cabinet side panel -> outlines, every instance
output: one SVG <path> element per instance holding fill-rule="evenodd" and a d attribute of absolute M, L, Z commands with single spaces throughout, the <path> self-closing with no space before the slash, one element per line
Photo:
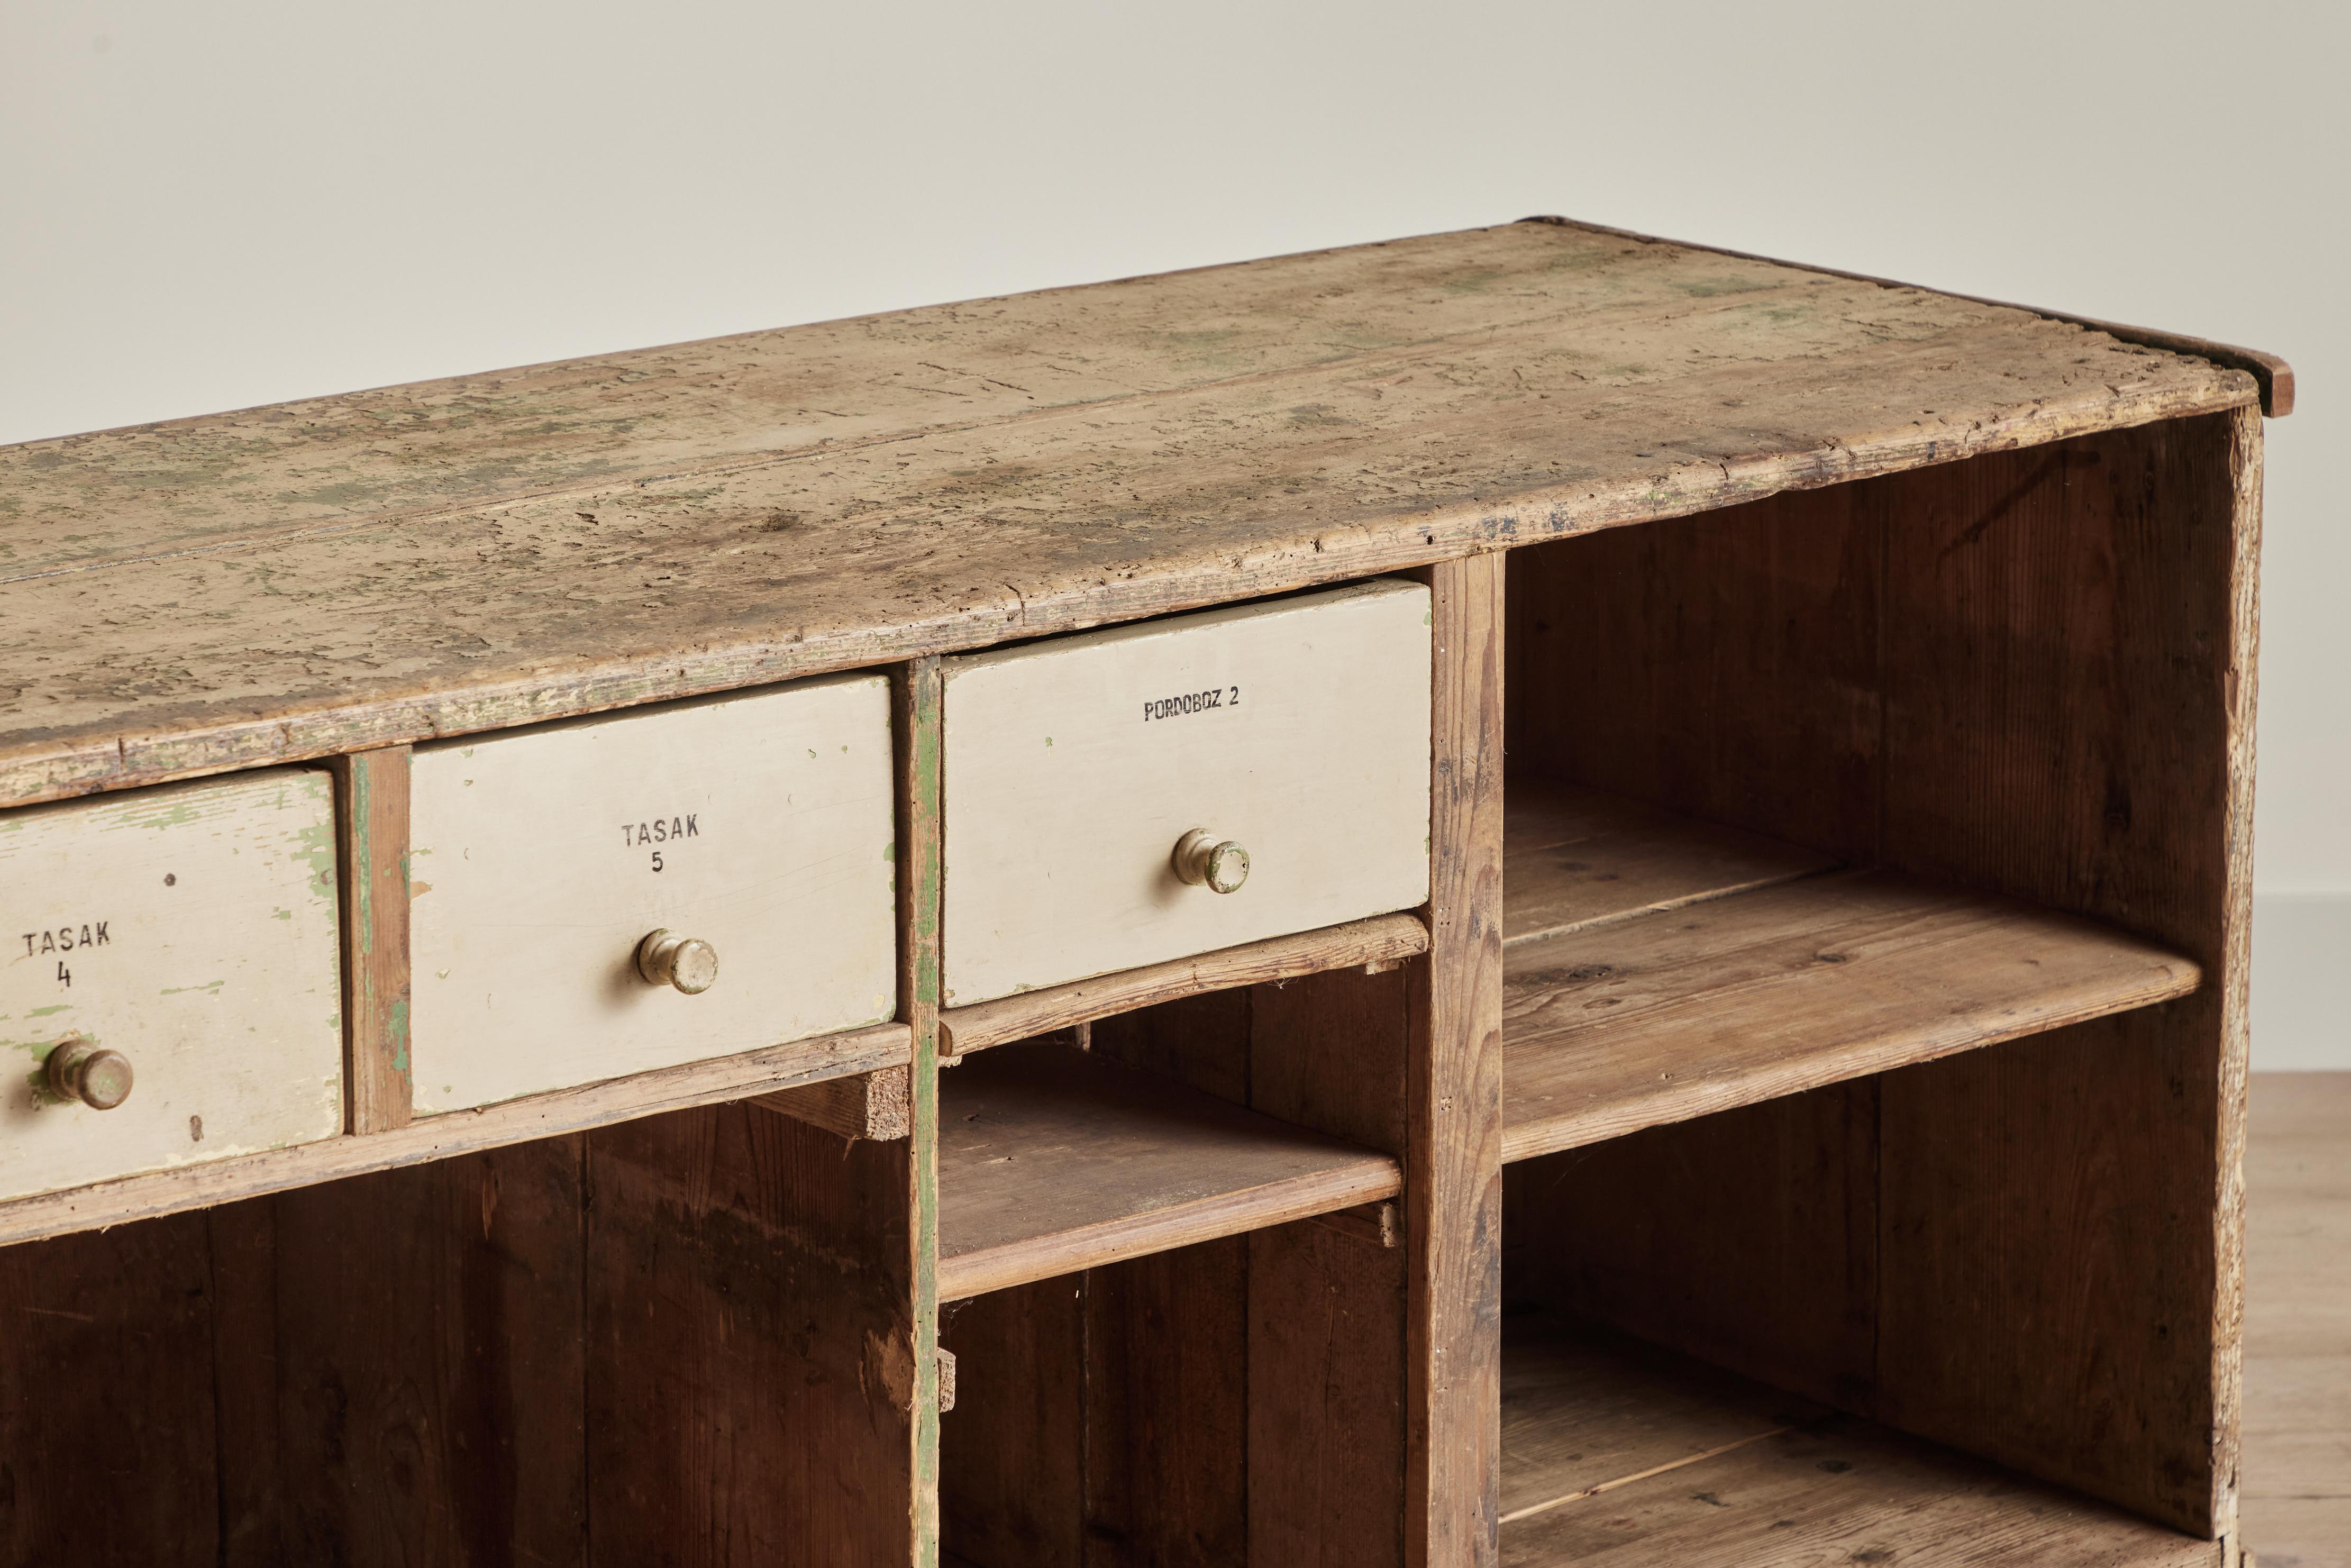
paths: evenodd
<path fill-rule="evenodd" d="M 1885 1306 L 1878 1369 L 1886 1412 L 1901 1423 L 2199 1533 L 2222 1534 L 2233 1521 L 2241 1258 L 2241 1161 L 2260 423 L 2246 411 L 2120 430 L 1886 480 L 1893 497 L 1885 612 L 1887 710 L 1884 857 L 1891 864 L 2083 912 L 2175 945 L 2206 967 L 2207 988 L 2180 1003 L 1910 1074 L 1887 1102 Z M 1969 1281 L 1972 1311 L 1952 1312 L 1943 1284 Z M 2105 1287 L 2083 1294 L 2085 1268 Z"/>
<path fill-rule="evenodd" d="M 606 1568 L 650 1563 L 818 1563 L 857 1568 L 913 1562 L 917 1517 L 914 1404 L 918 1393 L 910 1281 L 908 1143 L 842 1140 L 820 1128 L 747 1104 L 659 1115 L 588 1135 L 590 1202 L 586 1248 L 588 1456 L 592 1563 Z"/>

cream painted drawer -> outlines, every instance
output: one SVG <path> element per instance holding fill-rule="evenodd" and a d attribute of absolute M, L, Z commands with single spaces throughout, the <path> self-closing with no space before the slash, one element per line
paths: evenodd
<path fill-rule="evenodd" d="M 852 676 L 417 749 L 412 763 L 412 1046 L 415 1109 L 434 1113 L 769 1046 L 895 1015 L 893 800 L 888 688 L 883 678 Z M 636 958 L 642 940 L 659 929 L 705 944 L 716 955 L 716 980 L 697 994 L 647 979 Z"/>
<path fill-rule="evenodd" d="M 946 662 L 944 708 L 944 946 L 946 1000 L 954 1006 L 1417 905 L 1428 894 L 1431 636 L 1426 587 L 1385 580 L 1296 598 L 1109 630 Z M 1247 851 L 1247 877 L 1228 894 L 1181 880 L 1173 861 L 1178 840 L 1194 830 Z"/>
<path fill-rule="evenodd" d="M 331 782 L 324 772 L 286 768 L 0 813 L 0 1053 L 16 1064 L 0 1079 L 0 1197 L 12 1197 L 333 1136 L 342 1126 L 340 1003 Z M 130 1065 L 129 1095 L 105 1111 L 53 1093 L 46 1067 L 56 1051 L 115 1052 Z"/>

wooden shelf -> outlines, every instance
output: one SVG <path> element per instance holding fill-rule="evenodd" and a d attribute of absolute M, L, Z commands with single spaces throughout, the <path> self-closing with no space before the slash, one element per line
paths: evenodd
<path fill-rule="evenodd" d="M 2045 908 L 1884 872 L 1829 872 L 1822 856 L 1586 792 L 1547 790 L 1512 810 L 1506 860 L 1504 1158 L 1529 1158 L 2187 995 L 2201 981 L 2197 964 L 2142 939 Z"/>
<path fill-rule="evenodd" d="M 1401 1190 L 1401 1168 L 1394 1158 L 1275 1120 L 1157 1076 L 1119 1067 L 1072 1047 L 1039 1045 L 988 1051 L 941 1075 L 938 1295 L 948 1301 L 1394 1197 Z"/>
<path fill-rule="evenodd" d="M 1506 1321 L 1502 1368 L 1501 1563 L 1510 1568 L 1586 1563 L 1681 1568 L 1750 1568 L 1761 1563 L 1897 1562 L 1910 1568 L 1953 1568 L 1979 1564 L 2097 1563 L 2112 1568 L 2217 1568 L 2223 1550 L 2057 1489 L 1614 1334 L 1542 1316 Z"/>

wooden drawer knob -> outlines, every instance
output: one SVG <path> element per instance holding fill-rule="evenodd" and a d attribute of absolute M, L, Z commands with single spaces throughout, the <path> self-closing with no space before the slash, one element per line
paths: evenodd
<path fill-rule="evenodd" d="M 1217 894 L 1230 894 L 1240 888 L 1248 878 L 1250 866 L 1249 852 L 1236 841 L 1217 840 L 1204 828 L 1188 831 L 1176 844 L 1171 862 L 1177 877 L 1187 884 L 1205 885 Z"/>
<path fill-rule="evenodd" d="M 75 1101 L 99 1111 L 113 1109 L 126 1101 L 133 1085 L 133 1070 L 127 1057 L 118 1051 L 99 1047 L 93 1042 L 68 1040 L 53 1048 L 47 1060 L 47 1081 L 50 1092 L 61 1099 Z"/>
<path fill-rule="evenodd" d="M 714 947 L 703 940 L 678 936 L 664 929 L 656 929 L 643 939 L 637 949 L 636 960 L 639 972 L 651 985 L 668 985 L 687 995 L 698 994 L 711 988 L 718 973 L 718 958 Z"/>

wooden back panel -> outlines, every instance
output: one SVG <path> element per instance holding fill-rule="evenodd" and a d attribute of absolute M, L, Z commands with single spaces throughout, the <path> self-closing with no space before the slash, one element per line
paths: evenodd
<path fill-rule="evenodd" d="M 1855 1114 L 1851 1090 L 1666 1129 L 1516 1170 L 1508 1230 L 1516 1257 L 1583 1256 L 1576 1267 L 1514 1269 L 1512 1291 L 1565 1301 L 1762 1376 L 2074 1486 L 2198 1533 L 2222 1534 L 2233 1521 L 2241 1249 L 2241 1134 L 2260 421 L 2246 412 L 2157 423 L 1522 551 L 1513 566 L 1510 737 L 1514 770 L 1598 786 L 1840 854 L 2085 913 L 2177 946 L 2208 967 L 2205 989 L 2182 1000 L 1885 1076 L 1868 1090 L 1867 1129 L 1822 1134 L 1817 1159 L 1782 1158 L 1791 1128 Z"/>

